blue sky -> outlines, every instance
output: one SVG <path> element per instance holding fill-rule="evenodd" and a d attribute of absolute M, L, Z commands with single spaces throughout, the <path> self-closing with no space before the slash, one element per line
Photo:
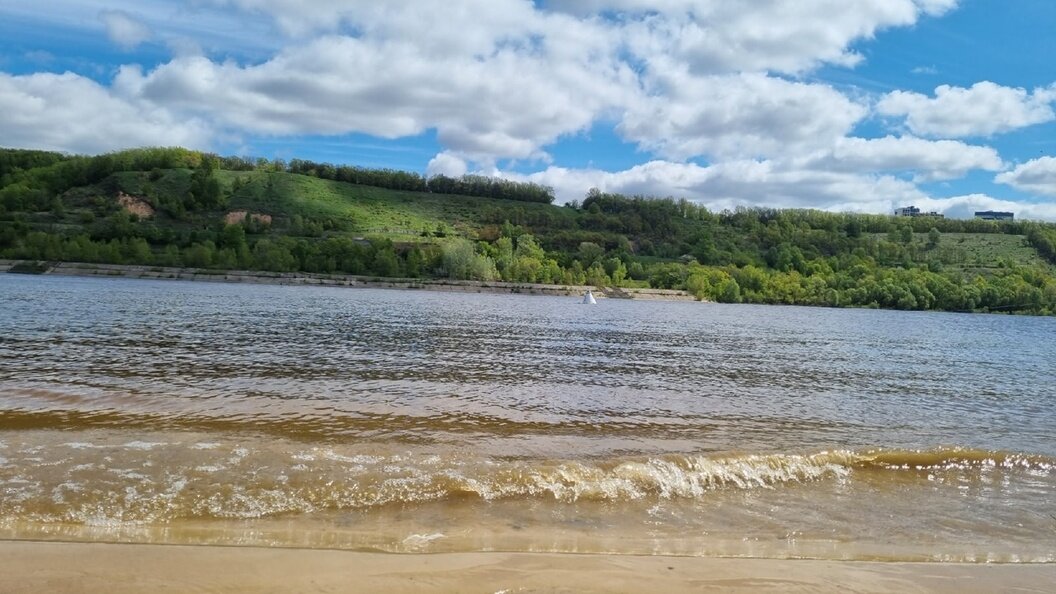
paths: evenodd
<path fill-rule="evenodd" d="M 717 210 L 739 206 L 809 207 L 840 211 L 883 212 L 908 204 L 962 218 L 980 209 L 1014 210 L 1020 218 L 1056 220 L 1056 34 L 1056 3 L 1046 0 L 764 0 L 745 2 L 717 0 L 395 0 L 369 3 L 356 0 L 16 0 L 0 5 L 0 145 L 91 154 L 144 145 L 179 145 L 227 154 L 316 160 L 444 174 L 479 173 L 552 185 L 561 201 L 581 199 L 590 187 L 631 194 L 685 197 Z"/>

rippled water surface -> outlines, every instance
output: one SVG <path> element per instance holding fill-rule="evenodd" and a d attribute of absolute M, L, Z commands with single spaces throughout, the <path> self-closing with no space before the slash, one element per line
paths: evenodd
<path fill-rule="evenodd" d="M 1046 318 L 604 300 L 591 307 L 566 298 L 1 275 L 0 280 L 0 537 L 275 545 L 408 551 L 517 550 L 965 561 L 1056 561 L 1056 320 Z"/>

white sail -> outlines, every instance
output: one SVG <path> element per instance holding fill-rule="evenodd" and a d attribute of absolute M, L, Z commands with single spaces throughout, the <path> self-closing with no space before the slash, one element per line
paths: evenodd
<path fill-rule="evenodd" d="M 585 304 L 596 304 L 596 300 L 591 291 L 589 289 L 584 295 L 582 303 Z"/>

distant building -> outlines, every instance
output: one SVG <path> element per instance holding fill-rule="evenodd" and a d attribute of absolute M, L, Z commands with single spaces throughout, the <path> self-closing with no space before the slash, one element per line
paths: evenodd
<path fill-rule="evenodd" d="M 976 219 L 999 221 L 1014 221 L 1014 213 L 1010 212 L 994 211 L 976 211 L 974 215 Z"/>
<path fill-rule="evenodd" d="M 894 211 L 894 215 L 900 217 L 925 217 L 944 218 L 944 215 L 937 212 L 923 212 L 918 208 L 914 206 L 896 208 Z"/>

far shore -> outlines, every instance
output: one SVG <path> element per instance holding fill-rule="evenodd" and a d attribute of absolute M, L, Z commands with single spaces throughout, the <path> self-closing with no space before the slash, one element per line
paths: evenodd
<path fill-rule="evenodd" d="M 1056 581 L 1056 564 L 1009 565 L 749 559 L 533 553 L 501 553 L 390 554 L 324 550 L 229 547 L 0 541 L 0 592 L 11 594 L 46 592 L 57 594 L 92 594 L 214 592 L 241 593 L 388 592 L 479 592 L 483 593 L 566 592 L 831 592 L 892 593 L 933 592 L 964 594 L 979 592 L 1049 592 Z"/>
<path fill-rule="evenodd" d="M 656 289 L 622 288 L 569 285 L 555 285 L 493 281 L 469 281 L 442 279 L 383 278 L 349 275 L 294 272 L 286 273 L 259 271 L 202 269 L 198 268 L 60 262 L 44 264 L 44 275 L 107 277 L 160 280 L 178 280 L 289 285 L 400 289 L 417 289 L 434 291 L 562 296 L 582 296 L 589 290 L 598 298 L 677 301 L 697 301 L 694 297 L 685 291 Z M 0 273 L 5 273 L 22 261 L 16 260 L 0 260 Z"/>

